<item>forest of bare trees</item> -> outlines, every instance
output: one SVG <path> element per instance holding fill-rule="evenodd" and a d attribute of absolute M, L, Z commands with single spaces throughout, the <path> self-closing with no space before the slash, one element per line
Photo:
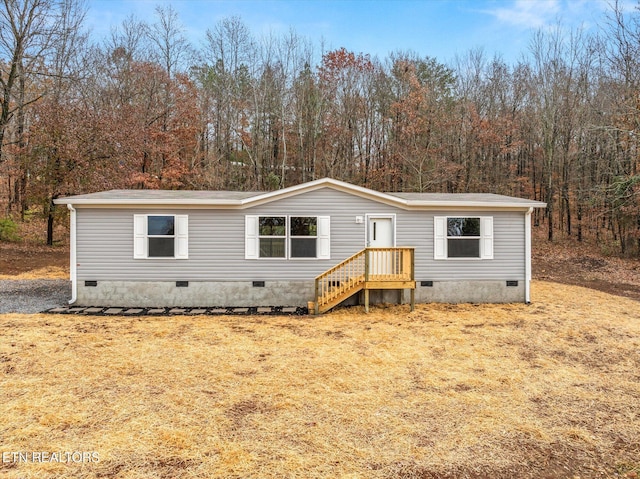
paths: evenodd
<path fill-rule="evenodd" d="M 475 49 L 447 64 L 415 52 L 396 51 L 381 59 L 342 48 L 326 51 L 295 32 L 257 38 L 237 16 L 212 24 L 202 45 L 191 45 L 176 10 L 166 4 L 157 7 L 155 18 L 144 21 L 131 17 L 113 29 L 109 38 L 93 39 L 83 26 L 87 7 L 79 0 L 0 0 L 0 215 L 19 220 L 34 210 L 48 218 L 50 242 L 54 223 L 67 212 L 56 212 L 52 201 L 59 196 L 116 188 L 271 190 L 327 176 L 384 191 L 490 192 L 542 200 L 549 206 L 534 219 L 553 239 L 560 236 L 599 240 L 621 255 L 640 255 L 640 3 L 629 12 L 613 2 L 595 31 L 569 30 L 562 25 L 532 33 L 528 48 L 513 65 Z"/>

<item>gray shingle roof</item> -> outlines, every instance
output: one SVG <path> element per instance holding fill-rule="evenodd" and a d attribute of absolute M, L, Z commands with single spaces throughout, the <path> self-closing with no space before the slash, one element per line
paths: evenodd
<path fill-rule="evenodd" d="M 453 194 L 441 193 L 383 193 L 336 180 L 326 178 L 270 192 L 226 191 L 160 190 L 113 190 L 56 199 L 55 203 L 84 206 L 99 205 L 155 205 L 231 207 L 247 207 L 321 188 L 328 187 L 373 200 L 406 208 L 417 207 L 479 207 L 514 208 L 545 207 L 545 203 L 524 199 L 494 194 L 464 193 Z"/>
<path fill-rule="evenodd" d="M 87 194 L 72 196 L 65 198 L 71 200 L 122 200 L 126 199 L 131 200 L 166 200 L 170 201 L 183 200 L 241 200 L 265 193 L 262 192 L 222 191 L 188 190 L 154 190 L 139 189 L 135 190 L 110 190 Z"/>

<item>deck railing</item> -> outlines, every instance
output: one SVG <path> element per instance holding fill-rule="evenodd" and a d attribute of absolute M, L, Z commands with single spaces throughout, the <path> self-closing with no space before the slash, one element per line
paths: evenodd
<path fill-rule="evenodd" d="M 414 280 L 414 248 L 391 247 L 387 248 L 367 248 L 357 253 L 321 274 L 315 280 L 315 308 L 317 313 L 326 311 L 358 291 L 365 288 L 368 283 L 375 282 L 380 289 L 384 289 L 386 283 L 392 287 L 396 284 L 401 285 Z"/>
<path fill-rule="evenodd" d="M 365 281 L 409 281 L 413 280 L 413 248 L 368 248 L 364 250 L 365 252 Z"/>

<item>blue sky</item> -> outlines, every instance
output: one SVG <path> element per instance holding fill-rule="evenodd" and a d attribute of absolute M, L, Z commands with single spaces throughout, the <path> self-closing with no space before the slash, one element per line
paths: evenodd
<path fill-rule="evenodd" d="M 423 56 L 434 57 L 445 64 L 453 61 L 456 55 L 463 55 L 473 49 L 482 48 L 488 57 L 498 54 L 508 62 L 515 62 L 522 53 L 526 53 L 532 30 L 554 26 L 559 21 L 567 27 L 583 27 L 589 31 L 604 21 L 603 16 L 608 7 L 605 0 L 315 0 L 88 0 L 88 24 L 97 39 L 107 36 L 112 25 L 118 25 L 131 14 L 140 19 L 153 22 L 155 5 L 169 4 L 178 12 L 189 38 L 195 46 L 199 46 L 207 29 L 213 28 L 218 21 L 226 17 L 239 16 L 256 37 L 287 32 L 292 28 L 300 35 L 310 39 L 317 48 L 323 39 L 327 50 L 343 47 L 357 53 L 367 53 L 382 59 L 394 50 L 412 50 Z"/>

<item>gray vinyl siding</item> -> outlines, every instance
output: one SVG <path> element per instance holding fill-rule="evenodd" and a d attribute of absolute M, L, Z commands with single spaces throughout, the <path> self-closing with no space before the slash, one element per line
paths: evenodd
<path fill-rule="evenodd" d="M 411 220 L 402 223 L 403 233 L 398 226 L 398 237 L 404 235 L 416 237 L 416 241 L 423 241 L 417 238 L 428 238 L 428 242 L 422 242 L 423 248 L 416 248 L 415 268 L 417 281 L 500 280 L 525 280 L 525 241 L 524 212 L 484 212 L 459 210 L 454 212 L 450 211 L 418 212 L 422 217 L 420 222 L 421 232 L 411 234 Z M 493 240 L 494 258 L 489 260 L 471 259 L 456 259 L 434 260 L 434 216 L 476 217 L 481 216 L 493 216 Z"/>
<path fill-rule="evenodd" d="M 397 246 L 412 246 L 416 248 L 416 279 L 437 281 L 456 280 L 523 280 L 525 275 L 524 228 L 524 212 L 408 211 L 329 188 L 325 188 L 270 202 L 264 205 L 240 210 L 210 209 L 141 209 L 77 208 L 77 268 L 78 280 L 174 281 L 178 280 L 197 281 L 309 280 L 365 247 L 365 223 L 356 223 L 356 216 L 395 213 Z M 245 215 L 271 215 L 312 216 L 327 215 L 331 217 L 331 260 L 299 259 L 245 259 Z M 433 215 L 467 216 L 494 216 L 494 260 L 433 260 Z M 133 259 L 133 214 L 189 214 L 189 260 L 164 259 Z"/>

